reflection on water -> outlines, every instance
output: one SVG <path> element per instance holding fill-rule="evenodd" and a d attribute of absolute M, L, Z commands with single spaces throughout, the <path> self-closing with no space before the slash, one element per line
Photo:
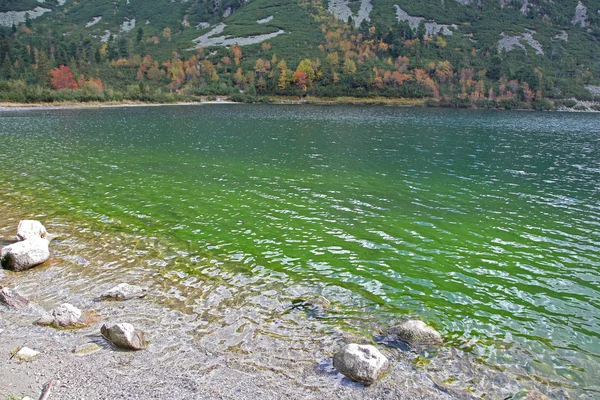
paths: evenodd
<path fill-rule="evenodd" d="M 220 106 L 199 107 L 7 112 L 0 117 L 0 136 L 7 151 L 0 153 L 0 181 L 5 189 L 2 210 L 37 210 L 52 232 L 63 234 L 54 247 L 61 262 L 45 270 L 49 284 L 40 298 L 49 303 L 88 291 L 92 281 L 97 291 L 124 280 L 146 282 L 160 302 L 174 311 L 164 317 L 188 330 L 198 344 L 212 352 L 234 352 L 251 365 L 267 365 L 302 360 L 308 367 L 331 352 L 344 331 L 368 336 L 394 319 L 418 314 L 441 330 L 451 345 L 501 369 L 574 391 L 598 392 L 600 319 L 599 187 L 599 126 L 594 115 L 480 112 L 351 107 Z M 316 316 L 290 309 L 293 300 L 306 293 L 318 293 L 333 301 L 333 310 Z M 433 371 L 456 361 L 448 347 L 423 367 Z M 276 362 L 267 348 L 277 342 L 290 353 Z M 518 383 L 505 383 L 496 375 L 490 380 L 497 390 L 518 390 Z M 444 379 L 464 378 L 468 368 L 453 364 L 454 376 L 438 376 Z M 0 231 L 8 239 L 14 227 Z M 481 380 L 474 389 L 487 390 Z"/>

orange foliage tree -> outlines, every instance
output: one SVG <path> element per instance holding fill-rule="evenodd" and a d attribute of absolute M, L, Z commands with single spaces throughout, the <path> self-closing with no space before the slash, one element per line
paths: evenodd
<path fill-rule="evenodd" d="M 50 81 L 53 88 L 56 89 L 76 89 L 78 86 L 76 81 L 68 66 L 62 65 L 57 68 L 50 70 L 49 73 L 51 77 Z"/>

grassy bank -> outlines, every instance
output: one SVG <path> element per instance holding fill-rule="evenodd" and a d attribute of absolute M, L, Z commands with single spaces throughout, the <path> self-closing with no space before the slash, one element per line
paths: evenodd
<path fill-rule="evenodd" d="M 183 98 L 179 101 L 171 103 L 159 103 L 127 100 L 119 101 L 108 101 L 104 102 L 100 101 L 86 102 L 69 101 L 25 103 L 19 102 L 0 102 L 0 108 L 79 108 L 115 107 L 124 106 L 145 106 L 168 105 L 181 105 L 227 103 L 230 100 L 226 98 L 188 99 Z M 426 103 L 424 99 L 391 98 L 379 97 L 368 98 L 348 97 L 323 98 L 319 97 L 309 96 L 303 98 L 292 96 L 271 96 L 260 99 L 261 101 L 278 104 L 341 104 L 368 105 L 390 105 L 407 107 L 418 106 L 422 106 Z M 247 102 L 252 102 L 249 98 Z"/>
<path fill-rule="evenodd" d="M 424 106 L 426 99 L 408 98 L 367 97 L 339 97 L 327 98 L 311 96 L 307 96 L 302 98 L 290 96 L 269 96 L 270 102 L 282 104 L 342 104 L 365 105 L 389 105 L 409 107 L 416 106 Z"/>

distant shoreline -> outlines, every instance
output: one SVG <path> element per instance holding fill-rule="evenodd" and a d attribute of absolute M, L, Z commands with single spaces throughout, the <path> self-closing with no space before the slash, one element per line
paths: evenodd
<path fill-rule="evenodd" d="M 60 109 L 96 108 L 136 107 L 184 105 L 196 105 L 219 104 L 240 104 L 238 103 L 226 100 L 222 100 L 220 101 L 203 101 L 185 102 L 163 103 L 139 102 L 126 101 L 122 102 L 113 101 L 109 102 L 62 102 L 40 103 L 18 103 L 0 102 L 0 111 L 17 110 L 25 110 L 34 109 L 38 110 L 53 109 L 51 110 Z"/>
<path fill-rule="evenodd" d="M 234 104 L 244 104 L 232 101 L 226 98 L 216 100 L 194 101 L 182 101 L 170 103 L 158 103 L 134 101 L 82 102 L 59 102 L 37 103 L 22 103 L 0 102 L 0 110 L 49 109 L 103 108 L 118 107 L 134 107 L 157 106 L 182 105 Z M 276 96 L 269 96 L 270 104 L 290 105 L 294 104 L 345 105 L 389 105 L 406 107 L 425 106 L 425 99 L 389 98 L 380 97 L 370 98 L 343 97 L 329 98 L 324 98 L 308 96 L 303 98 L 298 97 Z"/>
<path fill-rule="evenodd" d="M 384 106 L 443 108 L 464 108 L 466 107 L 449 107 L 442 105 L 428 102 L 429 99 L 417 98 L 358 97 L 337 97 L 329 98 L 309 96 L 304 97 L 288 96 L 266 96 L 255 103 L 249 103 L 233 101 L 225 97 L 219 97 L 215 100 L 207 100 L 197 99 L 189 101 L 180 101 L 169 103 L 160 103 L 125 100 L 126 101 L 86 102 L 67 101 L 63 102 L 48 102 L 38 103 L 0 102 L 0 111 L 41 110 L 48 110 L 94 108 L 141 107 L 164 106 L 195 105 L 234 104 L 256 104 L 293 105 L 375 105 Z M 600 107 L 600 103 L 577 101 L 577 107 L 558 106 L 553 109 L 544 111 L 571 112 L 600 112 L 591 106 L 596 106 Z M 533 111 L 533 108 L 511 108 L 514 110 Z M 484 110 L 489 108 L 467 107 L 466 108 Z M 506 110 L 499 107 L 490 109 L 501 110 Z"/>

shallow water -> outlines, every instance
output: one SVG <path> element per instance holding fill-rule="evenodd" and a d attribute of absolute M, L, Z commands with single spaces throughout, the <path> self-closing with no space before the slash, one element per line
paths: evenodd
<path fill-rule="evenodd" d="M 203 347 L 216 351 L 255 351 L 263 334 L 302 347 L 329 339 L 332 332 L 356 332 L 365 335 L 409 315 L 420 316 L 443 332 L 449 346 L 461 349 L 493 367 L 511 370 L 514 375 L 594 396 L 599 393 L 600 359 L 600 126 L 597 115 L 581 114 L 404 109 L 383 107 L 209 105 L 205 106 L 69 110 L 11 111 L 0 112 L 0 160 L 1 210 L 25 216 L 35 214 L 64 239 L 54 247 L 72 265 L 55 276 L 57 286 L 66 283 L 73 268 L 72 291 L 126 279 L 146 281 L 175 309 L 200 312 L 204 321 L 218 321 L 219 329 L 201 329 L 199 321 L 189 326 Z M 287 309 L 293 299 L 307 292 L 322 294 L 334 303 L 331 312 L 305 316 L 315 325 L 308 329 Z M 47 301 L 68 295 L 48 290 Z M 288 358 L 308 357 L 306 348 Z M 228 327 L 232 340 L 223 341 Z M 249 362 L 261 364 L 259 355 Z M 1 230 L 5 239 L 13 233 Z"/>

